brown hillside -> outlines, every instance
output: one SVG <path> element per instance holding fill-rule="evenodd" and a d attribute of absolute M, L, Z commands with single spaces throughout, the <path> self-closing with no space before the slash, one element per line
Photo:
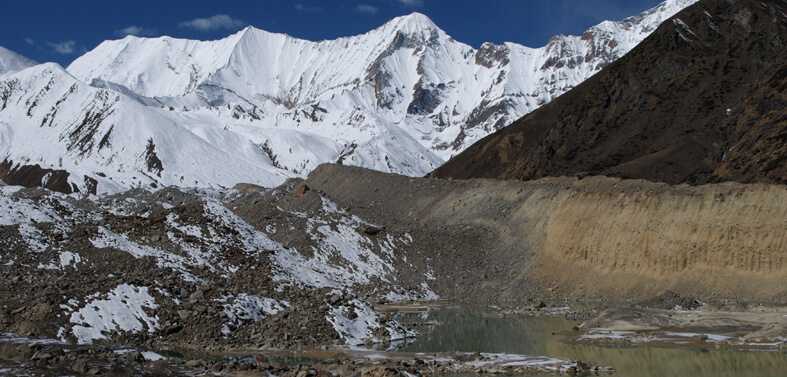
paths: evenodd
<path fill-rule="evenodd" d="M 660 26 L 653 34 L 630 53 L 571 91 L 500 131 L 483 139 L 432 173 L 439 178 L 476 178 L 531 179 L 549 176 L 602 175 L 676 183 L 703 183 L 730 180 L 742 182 L 787 182 L 787 121 L 785 114 L 787 75 L 787 5 L 784 1 L 704 0 L 688 8 Z"/>

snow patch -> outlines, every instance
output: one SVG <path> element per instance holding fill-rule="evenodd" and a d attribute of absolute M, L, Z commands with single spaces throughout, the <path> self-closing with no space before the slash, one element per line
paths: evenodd
<path fill-rule="evenodd" d="M 98 236 L 90 240 L 94 247 L 99 248 L 112 248 L 129 253 L 136 258 L 151 257 L 156 258 L 158 267 L 170 267 L 180 271 L 185 280 L 190 281 L 198 281 L 199 279 L 186 270 L 186 264 L 198 265 L 207 263 L 204 259 L 196 258 L 192 255 L 192 260 L 156 249 L 151 247 L 139 244 L 130 240 L 124 235 L 117 234 L 102 226 L 98 226 Z"/>
<path fill-rule="evenodd" d="M 417 334 L 406 329 L 398 323 L 394 321 L 389 321 L 381 324 L 381 315 L 363 302 L 357 299 L 349 301 L 349 305 L 344 305 L 333 307 L 329 310 L 329 314 L 326 318 L 345 341 L 349 345 L 355 346 L 364 344 L 367 342 L 377 342 L 398 340 L 415 337 Z M 386 335 L 381 336 L 375 334 L 381 327 Z"/>
<path fill-rule="evenodd" d="M 71 331 L 77 340 L 78 344 L 92 344 L 93 340 L 107 338 L 106 334 L 113 332 L 139 332 L 147 328 L 147 332 L 154 332 L 159 326 L 157 317 L 152 317 L 147 314 L 144 309 L 156 309 L 158 306 L 146 287 L 138 287 L 126 284 L 122 284 L 111 291 L 102 299 L 96 298 L 77 311 L 71 314 L 70 321 L 74 325 Z"/>
<path fill-rule="evenodd" d="M 220 300 L 227 302 L 224 306 L 224 312 L 230 323 L 237 327 L 245 320 L 258 321 L 270 315 L 275 314 L 289 306 L 289 302 L 283 301 L 281 303 L 274 299 L 242 293 L 236 296 L 226 296 Z M 226 324 L 221 331 L 227 335 L 231 331 Z"/>

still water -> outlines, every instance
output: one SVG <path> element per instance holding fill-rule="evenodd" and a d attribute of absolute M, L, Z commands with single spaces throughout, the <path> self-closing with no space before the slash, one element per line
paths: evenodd
<path fill-rule="evenodd" d="M 559 317 L 554 318 L 517 316 L 513 317 L 503 317 L 500 310 L 486 306 L 453 306 L 421 312 L 398 312 L 391 315 L 401 323 L 436 322 L 440 324 L 415 326 L 422 336 L 410 343 L 393 345 L 397 351 L 414 352 L 443 352 L 450 351 L 508 353 L 549 356 L 572 360 L 578 359 L 600 365 L 613 367 L 616 371 L 612 376 L 621 377 L 677 376 L 682 377 L 722 377 L 735 376 L 758 377 L 787 376 L 787 351 L 738 351 L 707 349 L 671 348 L 637 346 L 627 347 L 613 347 L 590 345 L 570 345 L 560 341 L 563 337 L 552 333 L 566 330 L 579 323 Z"/>

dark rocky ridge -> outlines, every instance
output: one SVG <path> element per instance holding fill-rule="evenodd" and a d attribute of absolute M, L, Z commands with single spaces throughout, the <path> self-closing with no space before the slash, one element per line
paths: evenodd
<path fill-rule="evenodd" d="M 69 183 L 68 180 L 70 173 L 64 170 L 59 170 L 43 168 L 39 164 L 31 165 L 25 165 L 17 164 L 7 159 L 0 163 L 0 178 L 5 184 L 22 186 L 30 188 L 40 187 L 59 192 L 68 194 L 80 191 L 80 187 L 73 183 Z M 84 184 L 82 189 L 85 193 L 96 194 L 97 181 L 91 177 L 83 176 Z"/>
<path fill-rule="evenodd" d="M 602 175 L 664 182 L 697 184 L 732 180 L 740 182 L 787 182 L 787 151 L 784 146 L 787 123 L 784 112 L 787 62 L 784 43 L 787 39 L 787 7 L 782 1 L 704 0 L 684 10 L 658 28 L 651 36 L 625 56 L 569 92 L 498 132 L 483 139 L 433 172 L 433 176 L 441 178 L 472 178 L 535 179 L 540 177 Z"/>

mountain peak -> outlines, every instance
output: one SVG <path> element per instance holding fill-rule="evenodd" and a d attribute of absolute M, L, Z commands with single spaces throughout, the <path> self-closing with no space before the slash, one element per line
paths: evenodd
<path fill-rule="evenodd" d="M 427 16 L 421 13 L 413 12 L 414 13 L 394 18 L 385 25 L 392 25 L 398 30 L 411 33 L 418 32 L 429 29 L 438 29 L 435 23 Z"/>
<path fill-rule="evenodd" d="M 22 70 L 29 67 L 37 65 L 38 63 L 28 58 L 18 54 L 1 46 L 0 47 L 0 74 L 4 74 L 8 72 L 14 72 Z"/>

